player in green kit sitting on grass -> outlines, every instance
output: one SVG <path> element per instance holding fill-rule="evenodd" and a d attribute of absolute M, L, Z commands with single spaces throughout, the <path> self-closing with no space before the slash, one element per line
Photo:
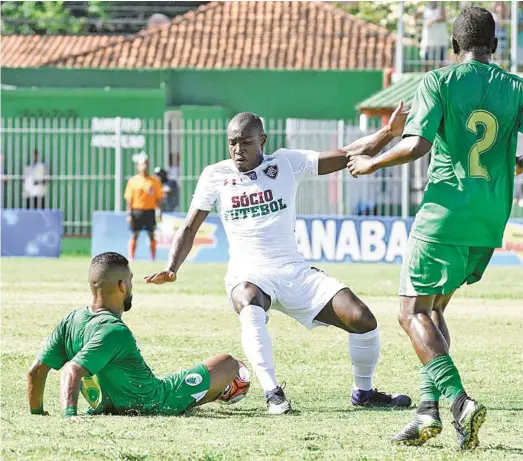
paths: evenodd
<path fill-rule="evenodd" d="M 79 391 L 83 394 L 90 406 L 89 414 L 151 414 L 174 415 L 180 414 L 190 408 L 216 400 L 238 373 L 238 361 L 229 355 L 223 354 L 212 357 L 188 370 L 162 377 L 155 376 L 143 358 L 132 333 L 120 317 L 132 307 L 132 275 L 127 258 L 117 253 L 109 252 L 98 255 L 92 260 L 89 270 L 89 282 L 93 296 L 92 304 L 73 311 L 64 317 L 52 333 L 29 371 L 27 379 L 28 399 L 31 413 L 44 415 L 43 398 L 46 379 L 50 369 L 63 369 L 60 381 L 60 397 L 62 409 L 65 417 L 76 419 Z"/>
<path fill-rule="evenodd" d="M 378 169 L 414 161 L 432 150 L 432 156 L 424 198 L 412 229 L 402 268 L 400 286 L 401 305 L 399 322 L 409 336 L 421 362 L 421 400 L 415 417 L 392 441 L 396 444 L 420 445 L 441 432 L 442 428 L 438 404 L 441 394 L 449 399 L 461 449 L 475 448 L 478 444 L 478 432 L 486 416 L 486 408 L 466 394 L 458 371 L 449 354 L 450 336 L 444 317 L 444 311 L 454 292 L 464 283 L 471 284 L 480 280 L 496 247 L 500 247 L 505 227 L 511 212 L 515 173 L 523 173 L 523 158 L 516 159 L 517 131 L 523 132 L 523 80 L 490 63 L 491 55 L 496 51 L 495 23 L 491 14 L 483 8 L 471 7 L 463 10 L 454 23 L 452 44 L 459 63 L 426 73 L 417 91 L 403 134 L 404 139 L 390 150 L 376 157 L 360 156 L 349 159 L 349 171 L 355 176 L 374 173 Z"/>

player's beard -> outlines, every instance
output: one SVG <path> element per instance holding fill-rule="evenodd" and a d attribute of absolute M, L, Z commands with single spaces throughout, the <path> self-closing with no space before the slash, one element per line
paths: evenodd
<path fill-rule="evenodd" d="M 124 300 L 124 304 L 123 308 L 124 312 L 128 312 L 132 307 L 132 294 L 128 293 L 130 294 L 127 294 L 125 299 Z"/>

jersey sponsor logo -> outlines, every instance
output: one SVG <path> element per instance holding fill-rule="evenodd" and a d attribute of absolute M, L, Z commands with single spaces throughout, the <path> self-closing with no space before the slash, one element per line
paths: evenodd
<path fill-rule="evenodd" d="M 257 180 L 257 173 L 254 171 L 249 171 L 251 172 L 244 173 L 244 176 L 248 178 L 253 181 L 256 180 Z"/>
<path fill-rule="evenodd" d="M 232 209 L 223 211 L 223 219 L 227 221 L 233 220 L 244 219 L 251 217 L 255 217 L 264 216 L 288 208 L 282 198 L 274 199 L 273 193 L 271 189 L 263 191 L 256 192 L 249 194 L 245 193 L 241 195 L 231 197 Z"/>
<path fill-rule="evenodd" d="M 268 168 L 263 169 L 263 173 L 267 176 L 272 179 L 276 179 L 277 175 L 278 177 L 279 168 L 278 170 L 278 165 L 274 164 L 271 164 L 266 167 Z"/>
<path fill-rule="evenodd" d="M 186 384 L 193 387 L 199 385 L 203 381 L 203 377 L 200 374 L 196 373 L 189 373 L 185 378 L 185 380 Z"/>

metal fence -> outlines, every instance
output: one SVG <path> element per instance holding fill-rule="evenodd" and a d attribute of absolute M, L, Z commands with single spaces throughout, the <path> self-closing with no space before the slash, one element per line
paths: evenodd
<path fill-rule="evenodd" d="M 35 207 L 33 202 L 28 203 L 24 188 L 28 178 L 24 169 L 35 161 L 35 150 L 39 160 L 45 164 L 45 208 L 62 209 L 64 216 L 64 234 L 69 235 L 87 235 L 91 233 L 91 212 L 98 210 L 111 210 L 120 211 L 124 209 L 123 192 L 127 179 L 136 173 L 132 155 L 144 151 L 149 155 L 151 167 L 168 167 L 170 155 L 179 151 L 180 159 L 178 182 L 179 190 L 179 211 L 186 211 L 199 176 L 205 166 L 228 157 L 226 141 L 226 120 L 195 120 L 183 121 L 171 112 L 163 119 L 147 120 L 118 118 L 112 119 L 97 118 L 81 120 L 47 119 L 2 119 L 2 206 L 9 208 Z M 374 215 L 387 216 L 412 215 L 419 204 L 426 181 L 428 156 L 403 169 L 399 167 L 381 170 L 377 174 L 354 179 L 345 171 L 309 179 L 301 185 L 297 199 L 297 212 L 301 214 L 326 215 Z M 272 152 L 281 147 L 326 150 L 345 145 L 377 129 L 375 125 L 366 132 L 361 131 L 356 121 L 325 121 L 286 119 L 264 121 L 268 137 L 267 152 Z"/>

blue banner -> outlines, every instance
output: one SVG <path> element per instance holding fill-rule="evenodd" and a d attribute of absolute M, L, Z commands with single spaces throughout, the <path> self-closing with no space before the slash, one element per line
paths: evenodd
<path fill-rule="evenodd" d="M 61 249 L 62 227 L 62 212 L 57 210 L 36 210 L 14 209 L 2 209 L 2 215 L 1 256 L 8 256 L 41 257 L 59 257 Z"/>
<path fill-rule="evenodd" d="M 298 217 L 295 231 L 298 248 L 308 262 L 328 262 L 401 263 L 413 219 L 361 217 L 308 217 Z M 108 251 L 116 251 L 125 255 L 130 234 L 125 213 L 95 212 L 93 216 L 93 227 L 92 250 L 93 255 Z M 188 258 L 191 262 L 228 262 L 228 244 L 224 230 L 218 215 L 210 215 L 197 233 L 194 246 Z M 492 264 L 511 265 L 523 265 L 523 220 L 511 220 L 507 225 L 503 246 L 494 253 Z M 180 213 L 164 214 L 156 232 L 158 260 L 167 260 L 172 240 L 176 232 L 183 224 L 186 215 Z M 149 243 L 146 232 L 141 232 L 136 255 L 136 259 L 150 259 Z"/>
<path fill-rule="evenodd" d="M 105 212 L 93 212 L 92 244 L 92 256 L 112 250 L 127 256 L 130 232 L 125 213 Z M 224 230 L 218 215 L 210 215 L 202 225 L 196 236 L 193 248 L 187 259 L 192 262 L 228 262 L 228 245 Z M 157 253 L 157 259 L 167 261 L 169 252 L 174 235 L 183 224 L 185 219 L 185 214 L 180 213 L 164 214 L 156 229 Z M 135 255 L 136 259 L 151 259 L 147 232 L 143 231 L 140 234 Z"/>

